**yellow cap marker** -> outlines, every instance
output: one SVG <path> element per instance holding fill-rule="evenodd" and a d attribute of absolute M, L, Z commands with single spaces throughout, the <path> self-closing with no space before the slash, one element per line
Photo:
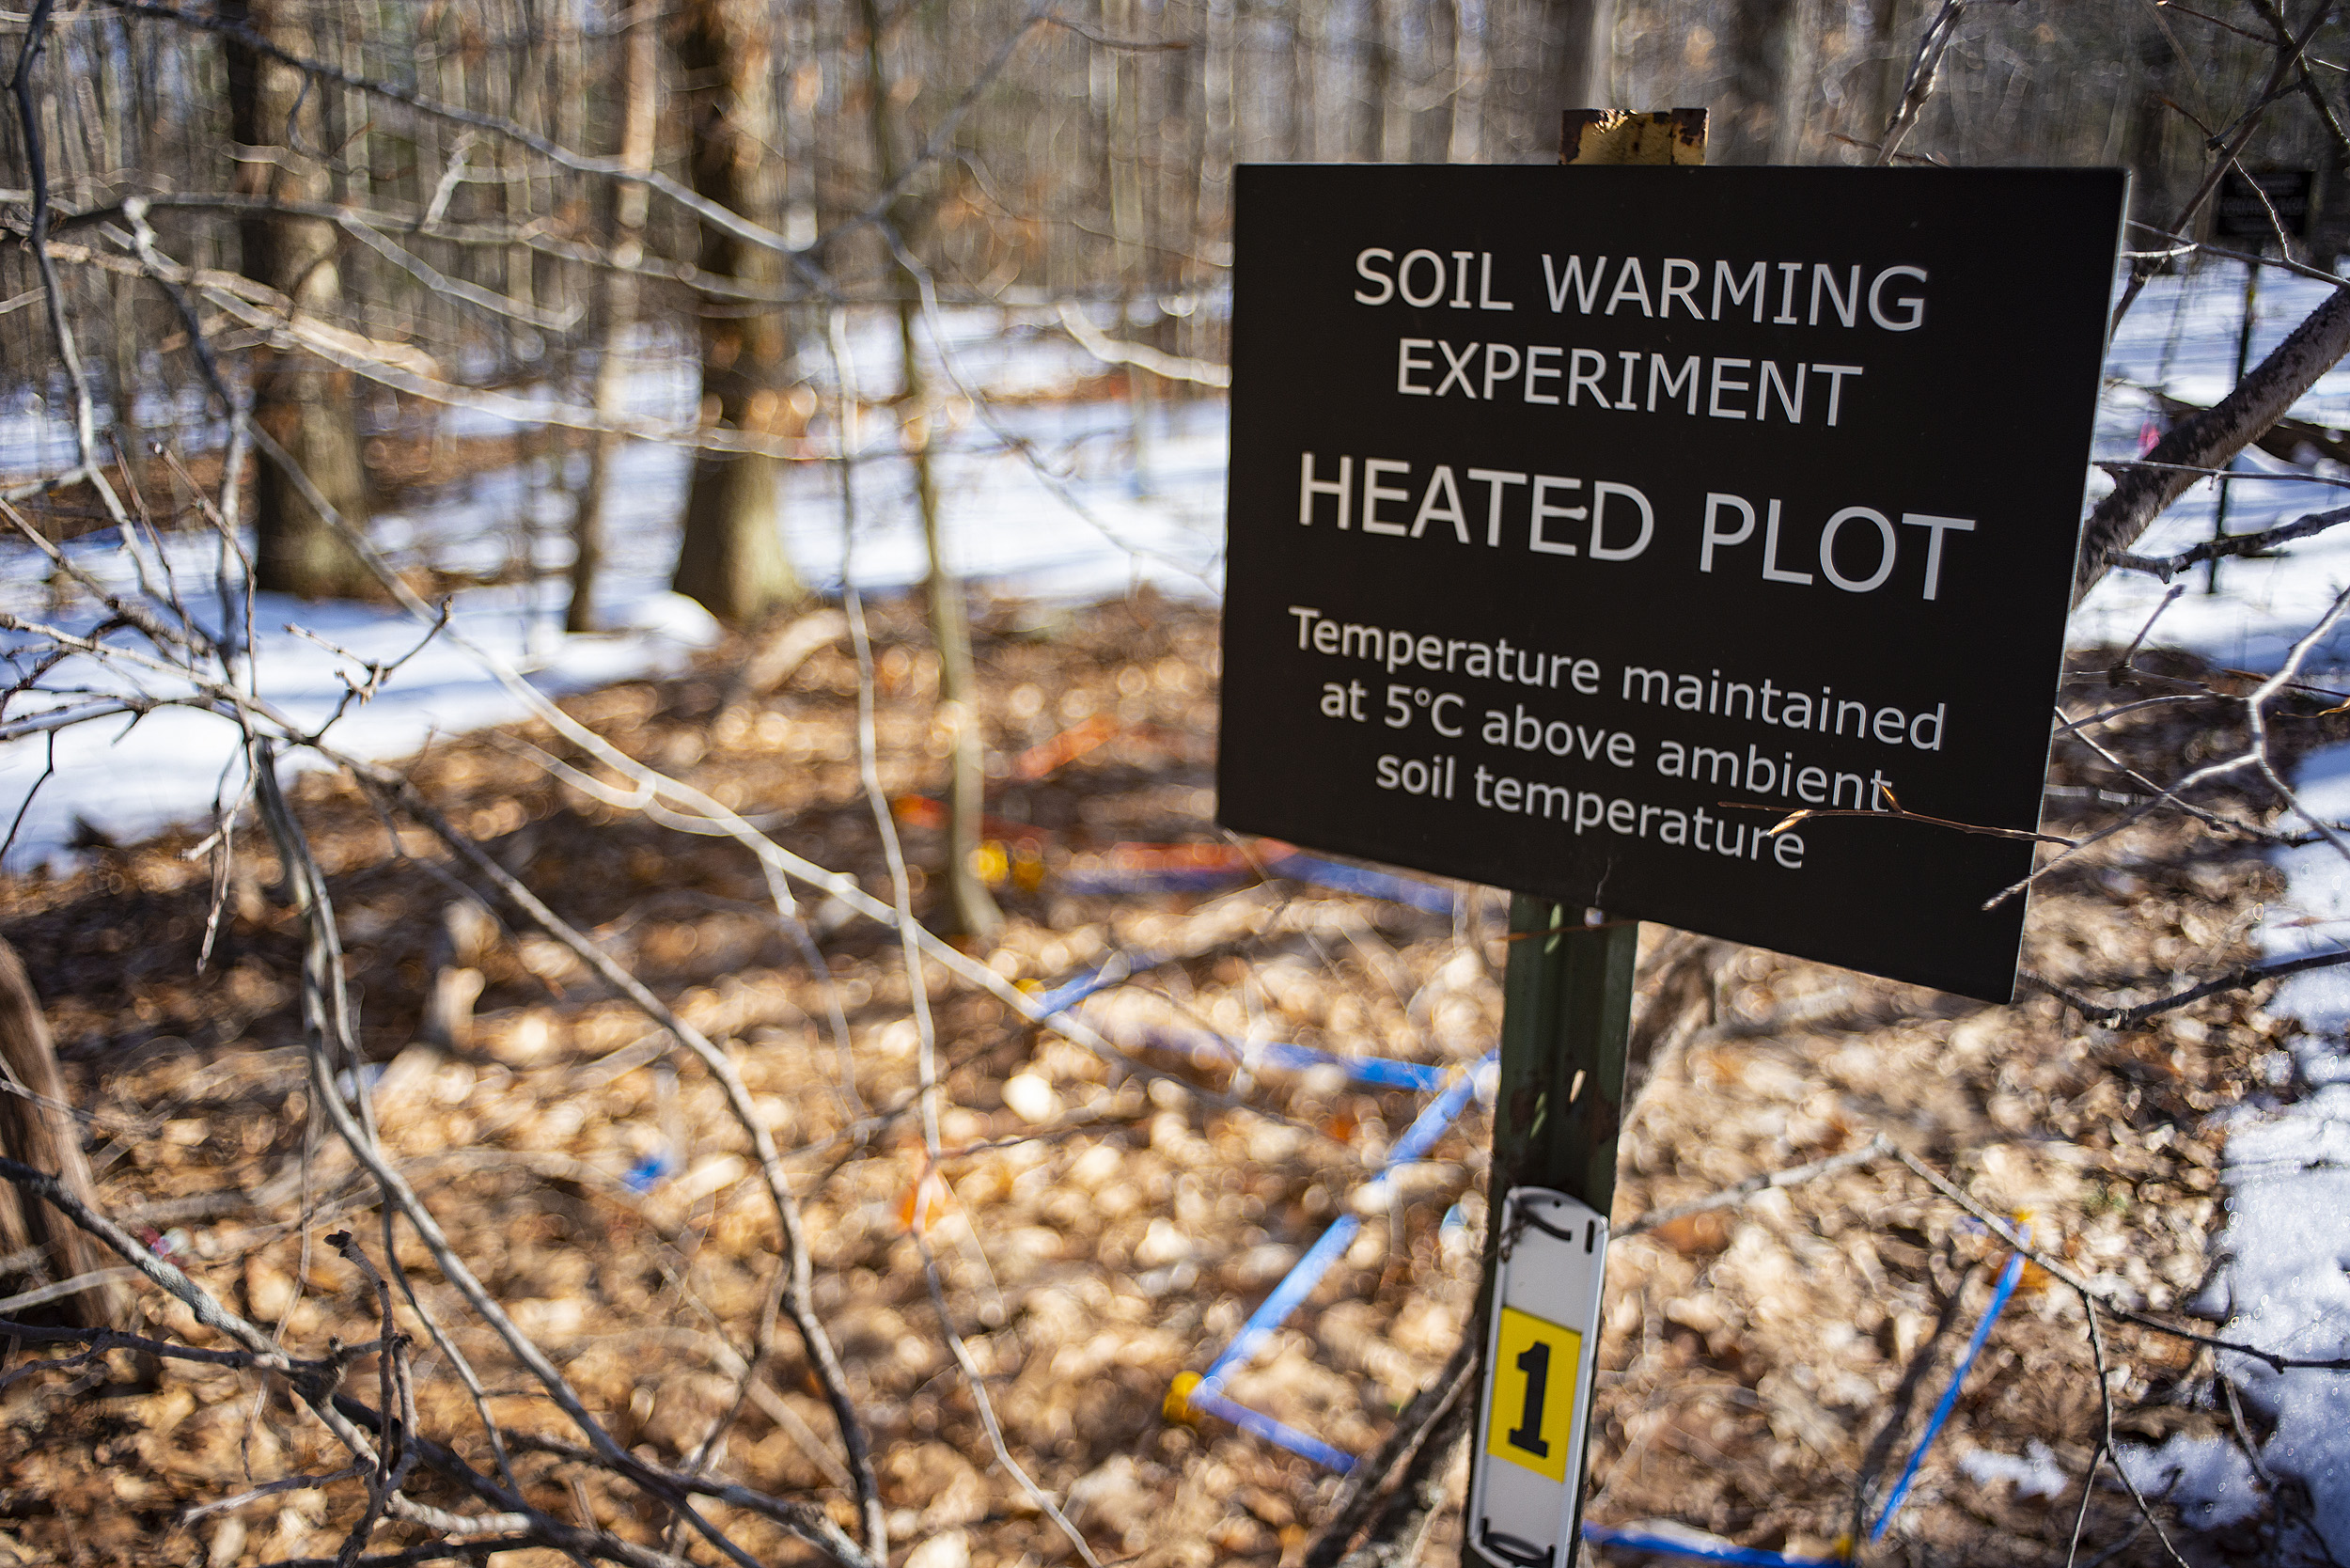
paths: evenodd
<path fill-rule="evenodd" d="M 1162 1409 L 1164 1419 L 1171 1422 L 1194 1426 L 1198 1425 L 1198 1414 L 1190 1404 L 1189 1394 L 1203 1382 L 1199 1372 L 1186 1371 L 1177 1375 L 1165 1397 Z"/>

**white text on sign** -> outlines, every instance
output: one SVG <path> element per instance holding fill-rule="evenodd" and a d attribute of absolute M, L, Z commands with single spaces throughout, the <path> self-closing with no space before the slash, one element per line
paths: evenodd
<path fill-rule="evenodd" d="M 1637 560 L 1659 540 L 1658 510 L 1639 488 L 1622 481 L 1439 463 L 1418 478 L 1411 462 L 1344 454 L 1326 460 L 1310 450 L 1301 453 L 1297 520 L 1302 527 L 1326 524 L 1342 532 L 1452 542 L 1606 563 Z M 1911 588 L 1929 603 L 1938 597 L 1952 536 L 1975 533 L 1976 520 L 1866 505 L 1843 505 L 1820 517 L 1787 517 L 1780 499 L 1708 491 L 1698 516 L 1666 519 L 1661 531 L 1685 541 L 1698 572 L 1753 571 L 1765 582 L 1803 588 L 1824 583 L 1854 595 Z"/>

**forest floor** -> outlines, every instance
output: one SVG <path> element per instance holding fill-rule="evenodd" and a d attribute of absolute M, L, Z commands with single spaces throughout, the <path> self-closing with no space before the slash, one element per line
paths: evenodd
<path fill-rule="evenodd" d="M 1066 1509 L 1104 1563 L 1293 1562 L 1337 1491 L 1328 1471 L 1227 1426 L 1166 1419 L 1168 1386 L 1205 1364 L 1364 1183 L 1424 1096 L 1168 1049 L 1206 1034 L 1469 1068 L 1496 1038 L 1506 908 L 1493 890 L 1460 888 L 1450 917 L 1282 880 L 1185 893 L 1149 890 L 1150 844 L 1226 845 L 1210 821 L 1217 666 L 1215 612 L 1144 593 L 1076 612 L 997 602 L 977 619 L 1010 920 L 987 962 L 1010 980 L 1048 989 L 1121 953 L 1161 957 L 1081 1013 L 1134 1056 L 1106 1061 L 932 966 L 925 975 L 946 1092 L 934 1168 L 912 1110 L 919 1045 L 896 939 L 837 904 L 810 908 L 828 972 L 808 973 L 740 847 L 682 835 L 549 776 L 542 755 L 578 756 L 528 724 L 437 741 L 408 771 L 432 801 L 734 1057 L 797 1180 L 815 1254 L 816 1294 L 872 1434 L 895 1540 L 927 1568 L 1073 1561 L 1073 1550 L 997 1465 L 939 1329 L 914 1231 L 932 1246 L 1012 1454 Z M 550 941 L 501 931 L 452 937 L 444 853 L 329 776 L 296 791 L 347 941 L 383 1139 L 473 1268 L 626 1445 L 827 1503 L 849 1524 L 837 1436 L 788 1330 L 742 1401 L 776 1254 L 774 1226 L 713 1079 Z M 2123 1035 L 2089 1027 L 2047 996 L 1993 1007 L 1652 929 L 1637 1022 L 1650 1068 L 1623 1137 L 1617 1225 L 1759 1175 L 1891 1138 L 2102 1283 L 2167 1314 L 2205 1313 L 2225 1110 L 2264 1085 L 2287 1024 L 2225 994 Z M 1989 1295 L 2003 1248 L 1903 1166 L 1881 1160 L 1619 1239 L 1611 1251 L 1589 1516 L 1612 1524 L 1658 1519 L 1793 1553 L 1827 1553 L 1899 1468 Z M 315 1126 L 299 1033 L 300 934 L 267 847 L 242 846 L 211 961 L 199 967 L 212 874 L 180 836 L 0 883 L 0 923 L 44 995 L 107 1209 L 297 1353 L 375 1337 L 372 1297 L 320 1238 L 348 1225 L 374 1250 L 373 1192 Z M 357 1481 L 271 1494 L 184 1522 L 188 1511 L 341 1461 L 322 1428 L 255 1375 L 116 1357 L 0 1385 L 0 1563 L 255 1563 L 331 1555 L 365 1498 Z M 1346 1450 L 1368 1451 L 1453 1349 L 1476 1288 L 1489 1118 L 1474 1102 L 1230 1394 Z M 2034 1270 L 1998 1323 L 1875 1561 L 2062 1563 L 2103 1419 L 2080 1302 Z M 741 679 L 760 650 L 730 643 L 679 678 L 621 683 L 563 703 L 624 751 L 686 779 L 886 899 L 890 878 L 858 769 L 856 671 L 843 642 L 823 647 L 773 691 Z M 2041 886 L 2028 928 L 2026 967 L 2088 993 L 2242 963 L 2277 878 L 2260 854 L 2170 822 L 2107 838 Z M 2124 1444 L 2240 1438 L 2207 1356 L 2177 1338 L 2109 1326 L 2116 1427 Z M 876 610 L 881 784 L 894 797 L 941 788 L 947 740 L 932 724 L 936 672 L 914 604 Z M 397 1254 L 514 1432 L 575 1436 L 405 1231 Z M 514 1470 L 536 1503 L 654 1542 L 673 1523 L 544 1453 L 516 1450 Z M 2107 745 L 2158 773 L 2238 740 L 2182 703 L 2118 720 Z M 2108 1465 L 2088 1503 L 2081 1562 L 2165 1560 Z M 482 1430 L 459 1378 L 427 1349 L 417 1393 L 424 1430 L 487 1466 Z M 2050 831 L 2108 820 L 2112 769 L 2060 748 Z M 457 966 L 482 979 L 470 1031 L 448 1052 L 418 1043 L 426 996 Z M 2165 1501 L 2156 1510 L 2191 1559 L 2256 1553 L 2255 1535 Z M 777 1529 L 713 1506 L 765 1561 L 807 1556 Z M 197 1338 L 183 1310 L 140 1286 L 149 1321 Z M 908 857 L 935 868 L 939 846 L 906 808 Z M 1425 1560 L 1457 1551 L 1448 1518 Z"/>

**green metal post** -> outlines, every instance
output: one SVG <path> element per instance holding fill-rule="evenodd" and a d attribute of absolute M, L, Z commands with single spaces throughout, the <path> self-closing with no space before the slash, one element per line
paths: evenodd
<path fill-rule="evenodd" d="M 1494 1136 L 1492 1194 L 1496 1201 L 1512 1186 L 1534 1185 L 1559 1190 L 1607 1215 L 1614 1192 L 1618 1134 L 1622 1120 L 1637 933 L 1635 921 L 1590 923 L 1587 911 L 1520 894 L 1512 899 Z"/>
<path fill-rule="evenodd" d="M 1507 1196 L 1514 1187 L 1538 1186 L 1566 1193 L 1604 1215 L 1612 1213 L 1619 1134 L 1622 1119 L 1638 931 L 1637 920 L 1609 921 L 1602 913 L 1524 894 L 1512 894 L 1482 1278 L 1468 1333 L 1483 1344 L 1496 1285 Z M 1702 165 L 1705 156 L 1708 117 L 1702 108 L 1635 114 L 1618 110 L 1574 109 L 1562 114 L 1561 164 Z M 1465 1568 L 1482 1568 L 1465 1527 L 1461 1560 Z M 1562 1544 L 1560 1568 L 1574 1560 L 1580 1542 L 1573 1531 Z M 1574 1530 L 1579 1531 L 1581 1477 L 1577 1477 Z M 1471 1430 L 1473 1451 L 1483 1435 Z"/>
<path fill-rule="evenodd" d="M 1638 931 L 1638 923 L 1524 894 L 1512 894 L 1482 1278 L 1468 1331 L 1482 1344 L 1496 1289 L 1507 1194 L 1517 1186 L 1544 1187 L 1566 1193 L 1604 1215 L 1611 1213 L 1623 1106 Z M 1464 1529 L 1461 1560 L 1465 1568 L 1485 1568 Z M 1559 1568 L 1574 1560 L 1576 1533 L 1570 1533 Z M 1572 1478 L 1577 1491 L 1573 1530 L 1580 1532 L 1580 1477 Z M 1472 1428 L 1472 1447 L 1483 1438 Z"/>

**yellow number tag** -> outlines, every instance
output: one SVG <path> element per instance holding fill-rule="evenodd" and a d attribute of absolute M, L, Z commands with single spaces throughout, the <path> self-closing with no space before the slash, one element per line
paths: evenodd
<path fill-rule="evenodd" d="M 1502 1308 L 1494 1368 L 1487 1452 L 1563 1483 L 1575 1400 L 1581 1335 L 1576 1331 L 1509 1307 Z"/>

